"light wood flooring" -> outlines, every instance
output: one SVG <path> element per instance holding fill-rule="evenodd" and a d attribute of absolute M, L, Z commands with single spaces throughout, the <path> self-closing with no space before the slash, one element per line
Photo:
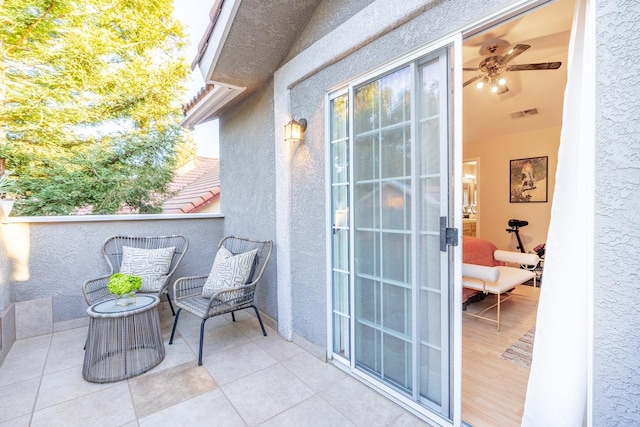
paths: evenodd
<path fill-rule="evenodd" d="M 525 400 L 529 369 L 500 358 L 501 354 L 535 325 L 537 305 L 532 301 L 533 287 L 520 285 L 511 293 L 516 295 L 501 305 L 501 331 L 497 332 L 495 323 L 469 316 L 463 313 L 463 334 L 462 417 L 464 421 L 475 427 L 499 427 L 520 426 Z M 477 312 L 495 302 L 495 296 L 489 296 L 485 300 L 468 305 L 467 311 Z M 495 315 L 495 308 L 484 315 Z M 539 295 L 540 289 L 536 289 L 536 302 Z"/>

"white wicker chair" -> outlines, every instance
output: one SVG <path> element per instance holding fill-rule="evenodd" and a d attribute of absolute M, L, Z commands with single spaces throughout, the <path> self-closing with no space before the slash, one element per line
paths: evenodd
<path fill-rule="evenodd" d="M 175 317 L 169 344 L 172 344 L 180 313 L 183 309 L 201 319 L 198 365 L 202 365 L 202 357 L 205 321 L 211 317 L 230 313 L 234 322 L 235 320 L 234 312 L 242 309 L 253 308 L 260 324 L 264 336 L 267 335 L 259 312 L 254 303 L 254 298 L 256 287 L 261 278 L 270 259 L 273 243 L 269 241 L 258 241 L 232 236 L 221 239 L 218 248 L 224 247 L 235 255 L 257 249 L 256 262 L 250 282 L 242 286 L 221 290 L 209 298 L 202 297 L 202 289 L 209 275 L 176 279 L 173 288 L 174 293 L 173 297 L 174 302 L 178 307 Z"/>
<path fill-rule="evenodd" d="M 125 246 L 143 249 L 157 249 L 170 247 L 174 247 L 175 251 L 167 274 L 164 282 L 158 292 L 148 293 L 161 297 L 164 293 L 167 297 L 172 313 L 175 313 L 168 291 L 171 277 L 180 263 L 188 247 L 188 240 L 183 235 L 173 235 L 169 236 L 144 237 L 124 236 L 115 236 L 111 237 L 104 242 L 102 249 L 103 254 L 110 268 L 110 274 L 96 279 L 92 279 L 85 282 L 82 287 L 84 296 L 87 304 L 92 305 L 100 301 L 108 298 L 112 296 L 107 289 L 107 283 L 111 275 L 120 271 L 123 254 L 123 247 Z"/>

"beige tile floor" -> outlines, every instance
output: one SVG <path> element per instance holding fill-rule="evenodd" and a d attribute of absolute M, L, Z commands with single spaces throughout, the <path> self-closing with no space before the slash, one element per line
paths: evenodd
<path fill-rule="evenodd" d="M 267 328 L 268 337 L 263 337 L 256 318 L 244 312 L 236 314 L 236 323 L 228 316 L 207 320 L 203 364 L 197 366 L 197 351 L 200 320 L 182 312 L 173 345 L 167 345 L 173 319 L 169 310 L 163 310 L 161 316 L 166 355 L 161 364 L 144 374 L 127 380 L 104 384 L 89 383 L 82 378 L 83 350 L 87 327 L 78 328 L 16 341 L 0 368 L 0 426 L 215 426 L 422 426 L 427 425 L 399 406 L 375 392 L 329 363 L 324 363 L 297 345 L 282 338 L 273 329 Z"/>

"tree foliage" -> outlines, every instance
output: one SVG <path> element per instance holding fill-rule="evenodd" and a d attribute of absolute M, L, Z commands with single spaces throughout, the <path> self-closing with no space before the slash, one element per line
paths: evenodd
<path fill-rule="evenodd" d="M 180 123 L 179 101 L 189 70 L 181 55 L 185 42 L 182 26 L 173 16 L 173 0 L 4 0 L 0 5 L 2 60 L 1 64 L 0 157 L 7 159 L 7 167 L 16 174 L 24 197 L 16 203 L 15 210 L 20 215 L 63 215 L 77 213 L 79 208 L 89 208 L 93 214 L 112 214 L 126 209 L 131 212 L 150 213 L 159 212 L 162 199 L 172 178 L 177 147 L 184 143 Z"/>

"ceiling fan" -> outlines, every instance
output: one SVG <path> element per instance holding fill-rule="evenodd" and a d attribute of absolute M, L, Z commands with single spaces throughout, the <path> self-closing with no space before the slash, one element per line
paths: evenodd
<path fill-rule="evenodd" d="M 502 94 L 509 90 L 506 84 L 505 72 L 513 71 L 540 70 L 550 70 L 557 69 L 561 66 L 561 62 L 555 62 L 509 65 L 507 64 L 532 46 L 525 44 L 518 44 L 508 51 L 504 56 L 494 55 L 501 47 L 497 44 L 491 44 L 486 48 L 490 56 L 482 60 L 477 68 L 463 68 L 464 71 L 480 71 L 481 73 L 464 82 L 463 87 L 477 81 L 476 87 L 480 89 L 487 85 L 489 86 L 492 93 Z"/>

